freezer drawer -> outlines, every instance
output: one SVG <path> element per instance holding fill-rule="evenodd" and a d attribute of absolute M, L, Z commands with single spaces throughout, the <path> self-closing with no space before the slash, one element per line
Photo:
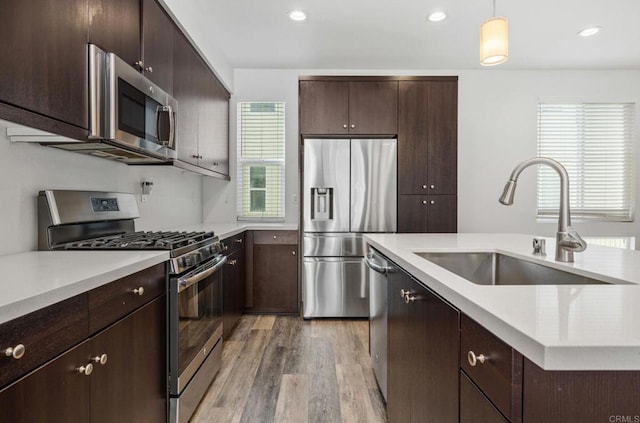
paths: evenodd
<path fill-rule="evenodd" d="M 368 286 L 364 264 L 361 258 L 330 258 L 322 259 L 305 257 L 303 265 L 303 278 L 304 318 L 331 317 L 369 317 L 369 311 Z"/>
<path fill-rule="evenodd" d="M 351 233 L 323 234 L 305 233 L 303 241 L 303 255 L 306 257 L 346 257 L 350 256 L 361 257 L 364 255 L 364 242 L 362 238 L 362 234 Z"/>

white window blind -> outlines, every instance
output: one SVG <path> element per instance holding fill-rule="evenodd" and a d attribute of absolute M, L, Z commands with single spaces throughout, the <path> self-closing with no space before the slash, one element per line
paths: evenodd
<path fill-rule="evenodd" d="M 238 220 L 269 220 L 280 221 L 284 220 L 284 202 L 285 188 L 284 184 L 285 154 L 285 104 L 281 102 L 240 102 L 238 106 L 238 146 L 237 150 L 238 164 L 237 208 L 238 212 Z"/>
<path fill-rule="evenodd" d="M 622 221 L 633 221 L 633 157 L 634 103 L 592 103 L 570 104 L 539 104 L 538 106 L 538 155 L 555 159 L 566 167 L 570 180 L 570 200 L 572 217 L 579 219 L 592 219 Z M 548 167 L 539 166 L 537 181 L 537 218 L 550 218 L 558 216 L 560 186 L 558 174 Z"/>

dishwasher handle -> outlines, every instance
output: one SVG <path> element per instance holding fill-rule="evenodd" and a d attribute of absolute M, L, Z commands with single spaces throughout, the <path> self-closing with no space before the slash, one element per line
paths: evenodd
<path fill-rule="evenodd" d="M 384 275 L 392 271 L 392 267 L 383 266 L 377 263 L 373 260 L 373 253 L 369 252 L 364 258 L 365 264 L 371 269 L 375 271 Z"/>

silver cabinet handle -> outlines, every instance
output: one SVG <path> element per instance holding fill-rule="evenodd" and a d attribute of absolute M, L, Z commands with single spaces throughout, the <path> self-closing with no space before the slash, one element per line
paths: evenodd
<path fill-rule="evenodd" d="M 243 241 L 243 239 L 241 238 L 237 238 L 239 239 L 234 239 L 234 242 L 238 243 L 242 243 Z"/>
<path fill-rule="evenodd" d="M 427 201 L 426 200 L 422 200 L 422 204 L 427 204 Z"/>
<path fill-rule="evenodd" d="M 427 189 L 427 185 L 422 185 L 422 187 L 423 189 Z"/>
<path fill-rule="evenodd" d="M 484 364 L 488 359 L 488 357 L 482 354 L 477 355 L 472 351 L 470 350 L 467 355 L 467 357 L 469 364 L 473 367 L 477 366 L 478 361 L 480 364 Z"/>
<path fill-rule="evenodd" d="M 78 373 L 88 376 L 93 372 L 93 365 L 92 363 L 88 363 L 86 366 L 82 366 L 78 368 L 77 369 Z"/>
<path fill-rule="evenodd" d="M 431 200 L 429 203 L 432 205 L 434 205 L 436 203 L 435 200 Z"/>
<path fill-rule="evenodd" d="M 355 128 L 355 124 L 351 124 L 351 128 L 354 129 Z"/>
<path fill-rule="evenodd" d="M 231 266 L 235 266 L 237 262 L 237 260 L 235 259 L 231 260 L 230 260 L 226 263 L 229 264 Z"/>
<path fill-rule="evenodd" d="M 11 357 L 17 360 L 17 359 L 21 359 L 24 355 L 26 350 L 25 346 L 23 344 L 19 344 L 14 347 L 12 347 L 6 348 L 4 352 L 6 357 Z"/>
<path fill-rule="evenodd" d="M 150 65 L 148 68 L 147 66 L 144 70 L 149 73 L 153 73 L 153 69 Z"/>
<path fill-rule="evenodd" d="M 141 60 L 135 62 L 135 66 L 139 67 L 138 68 L 138 70 L 143 70 L 144 66 L 143 61 Z"/>
<path fill-rule="evenodd" d="M 292 251 L 292 255 L 296 256 L 294 255 L 296 255 L 296 251 Z"/>
<path fill-rule="evenodd" d="M 133 293 L 137 295 L 142 296 L 144 293 L 144 288 L 142 287 L 138 287 L 140 288 L 133 289 Z"/>
<path fill-rule="evenodd" d="M 93 357 L 92 359 L 95 363 L 99 363 L 100 365 L 104 365 L 107 363 L 108 359 L 108 357 L 106 353 Z"/>
<path fill-rule="evenodd" d="M 277 239 L 277 236 L 275 235 L 274 234 L 273 239 Z"/>
<path fill-rule="evenodd" d="M 412 293 L 408 290 L 401 289 L 401 297 L 406 297 L 406 296 L 411 294 Z"/>
<path fill-rule="evenodd" d="M 343 124 L 343 128 L 345 128 L 345 129 L 349 126 L 347 124 Z"/>
<path fill-rule="evenodd" d="M 404 296 L 405 303 L 408 304 L 414 302 L 417 298 L 417 297 L 408 293 Z"/>
<path fill-rule="evenodd" d="M 435 189 L 435 185 L 432 184 L 428 187 L 431 189 Z"/>

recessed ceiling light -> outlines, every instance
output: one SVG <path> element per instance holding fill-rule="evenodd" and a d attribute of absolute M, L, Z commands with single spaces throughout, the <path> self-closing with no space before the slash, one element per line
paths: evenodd
<path fill-rule="evenodd" d="M 429 21 L 434 22 L 438 22 L 444 20 L 447 16 L 445 12 L 443 11 L 433 11 L 427 18 Z"/>
<path fill-rule="evenodd" d="M 592 26 L 594 27 L 589 27 L 581 30 L 577 34 L 583 37 L 587 37 L 592 36 L 598 33 L 601 29 L 601 27 L 597 26 Z"/>
<path fill-rule="evenodd" d="M 306 20 L 307 16 L 303 11 L 297 10 L 293 10 L 288 12 L 288 17 L 293 20 L 296 21 L 302 21 Z"/>

